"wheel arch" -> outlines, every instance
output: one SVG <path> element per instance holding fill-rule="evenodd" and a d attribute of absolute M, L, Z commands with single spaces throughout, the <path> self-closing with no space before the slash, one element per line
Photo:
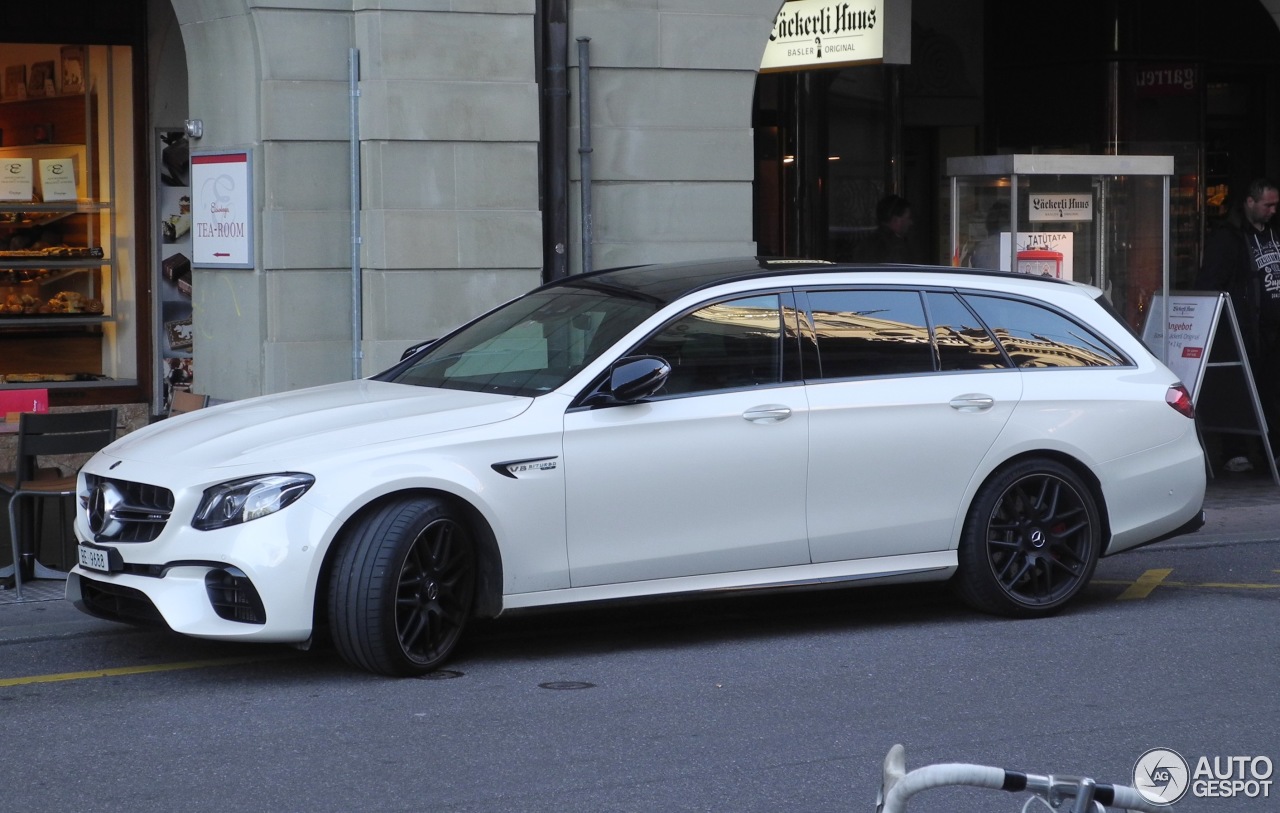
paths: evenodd
<path fill-rule="evenodd" d="M 472 609 L 473 617 L 496 617 L 502 609 L 503 570 L 500 552 L 494 532 L 482 513 L 471 503 L 455 494 L 438 489 L 424 488 L 409 488 L 382 494 L 364 505 L 345 520 L 334 537 L 334 543 L 328 546 L 320 569 L 314 596 L 313 629 L 320 630 L 327 628 L 327 598 L 333 568 L 341 546 L 339 542 L 346 536 L 350 529 L 358 525 L 369 515 L 388 503 L 406 498 L 435 498 L 446 502 L 462 514 L 473 536 L 476 547 L 476 586 Z"/>
<path fill-rule="evenodd" d="M 1059 612 L 1087 585 L 1110 539 L 1110 522 L 1100 481 L 1085 462 L 1064 451 L 1042 448 L 1025 450 L 1000 462 L 979 483 L 966 509 L 957 550 L 957 568 L 951 582 L 958 597 L 972 608 L 991 614 L 1019 618 L 1039 618 Z M 1032 482 L 1026 489 L 1020 483 Z"/>
<path fill-rule="evenodd" d="M 1048 459 L 1066 466 L 1076 474 L 1088 488 L 1096 504 L 1101 525 L 1101 552 L 1103 556 L 1110 546 L 1111 530 L 1109 509 L 1101 483 L 1090 467 L 1078 458 L 1062 450 L 1050 449 L 1035 449 L 1021 452 L 1005 460 L 991 469 L 981 481 L 977 482 L 971 492 L 960 522 L 960 528 L 957 534 L 957 540 L 977 500 L 977 496 L 989 481 L 997 477 L 1006 469 L 1031 459 Z"/>

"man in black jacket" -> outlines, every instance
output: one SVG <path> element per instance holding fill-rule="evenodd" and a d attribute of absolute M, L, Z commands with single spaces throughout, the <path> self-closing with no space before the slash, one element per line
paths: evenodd
<path fill-rule="evenodd" d="M 1271 179 L 1259 178 L 1251 182 L 1241 206 L 1233 209 L 1226 223 L 1212 233 L 1206 242 L 1202 266 L 1196 283 L 1198 289 L 1227 291 L 1238 316 L 1248 358 L 1269 430 L 1276 432 L 1280 423 L 1280 240 L 1271 224 L 1280 201 L 1280 189 Z M 1246 456 L 1233 449 L 1226 468 L 1233 471 L 1247 471 L 1253 466 Z"/>
<path fill-rule="evenodd" d="M 910 203 L 901 196 L 890 194 L 881 198 L 876 206 L 877 228 L 855 251 L 854 260 L 858 262 L 883 263 L 916 263 L 922 261 L 909 234 L 914 222 Z"/>

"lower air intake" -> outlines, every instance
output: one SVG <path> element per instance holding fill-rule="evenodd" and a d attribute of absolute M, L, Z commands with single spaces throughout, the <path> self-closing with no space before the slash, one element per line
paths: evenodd
<path fill-rule="evenodd" d="M 206 575 L 205 582 L 210 602 L 218 616 L 226 620 L 254 624 L 265 624 L 266 619 L 264 606 L 259 595 L 246 575 L 240 570 L 232 568 L 213 570 Z"/>

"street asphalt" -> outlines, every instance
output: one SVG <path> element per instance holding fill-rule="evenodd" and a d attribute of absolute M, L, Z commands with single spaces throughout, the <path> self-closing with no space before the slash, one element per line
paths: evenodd
<path fill-rule="evenodd" d="M 1206 524 L 1198 532 L 1156 544 L 1168 546 L 1191 547 L 1218 544 L 1279 540 L 1280 536 L 1280 486 L 1271 481 L 1269 472 L 1243 474 L 1220 474 L 1210 481 L 1206 497 Z M 117 623 L 94 618 L 83 613 L 62 597 L 62 582 L 49 580 L 24 583 L 24 601 L 18 601 L 13 590 L 0 590 L 0 644 L 28 640 L 80 636 L 97 632 L 118 632 L 129 628 Z"/>

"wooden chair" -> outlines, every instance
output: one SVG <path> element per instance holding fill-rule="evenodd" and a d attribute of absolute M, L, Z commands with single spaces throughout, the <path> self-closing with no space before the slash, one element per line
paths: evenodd
<path fill-rule="evenodd" d="M 22 600 L 23 556 L 30 556 L 32 576 L 39 578 L 65 578 L 65 573 L 47 570 L 36 561 L 37 540 L 32 539 L 29 545 L 22 545 L 18 509 L 22 498 L 74 497 L 76 491 L 77 471 L 68 475 L 37 477 L 36 472 L 41 469 L 39 457 L 55 455 L 89 455 L 101 449 L 115 439 L 117 415 L 115 408 L 82 412 L 50 413 L 22 413 L 19 423 L 16 472 L 0 474 L 0 491 L 9 493 L 9 523 L 13 557 L 13 576 L 17 599 Z M 61 511 L 64 544 L 66 509 Z M 21 524 L 26 528 L 34 525 L 29 522 Z"/>
<path fill-rule="evenodd" d="M 208 395 L 200 395 L 184 390 L 176 390 L 172 391 L 168 416 L 183 414 L 204 408 L 208 405 Z"/>

